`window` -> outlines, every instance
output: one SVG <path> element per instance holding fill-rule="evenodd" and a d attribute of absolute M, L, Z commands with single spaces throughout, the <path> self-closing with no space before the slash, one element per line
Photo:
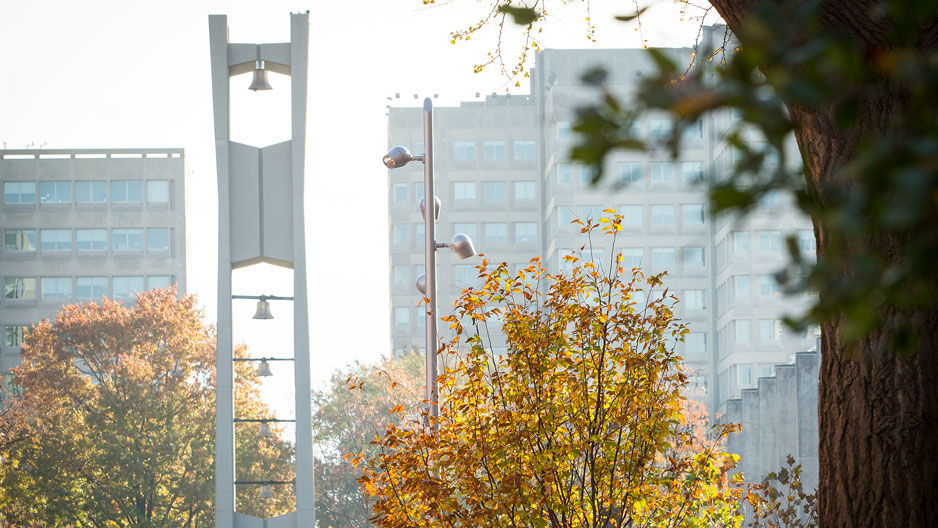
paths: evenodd
<path fill-rule="evenodd" d="M 165 180 L 152 180 L 147 182 L 147 202 L 151 204 L 168 204 L 170 199 L 170 188 L 169 181 Z"/>
<path fill-rule="evenodd" d="M 519 141 L 514 141 L 513 147 L 514 157 L 515 160 L 534 160 L 536 157 L 536 142 L 532 140 L 521 140 Z"/>
<path fill-rule="evenodd" d="M 652 248 L 652 264 L 656 269 L 673 268 L 675 264 L 675 248 Z"/>
<path fill-rule="evenodd" d="M 425 223 L 421 222 L 421 223 L 417 224 L 416 223 L 414 227 L 415 231 L 415 235 L 414 240 L 418 243 L 425 241 Z"/>
<path fill-rule="evenodd" d="M 112 281 L 113 293 L 114 298 L 128 299 L 133 298 L 135 293 L 143 291 L 144 287 L 144 278 L 141 276 L 129 276 L 125 277 L 113 277 Z"/>
<path fill-rule="evenodd" d="M 408 228 L 407 224 L 395 224 L 392 226 L 393 238 L 394 244 L 406 244 L 408 241 Z"/>
<path fill-rule="evenodd" d="M 413 183 L 414 188 L 415 200 L 418 204 L 424 198 L 425 194 L 424 182 L 418 183 Z"/>
<path fill-rule="evenodd" d="M 143 250 L 143 229 L 112 229 L 112 249 L 120 251 Z"/>
<path fill-rule="evenodd" d="M 159 288 L 163 289 L 168 288 L 171 284 L 171 277 L 167 275 L 152 275 L 147 278 L 147 289 L 151 290 L 155 288 Z"/>
<path fill-rule="evenodd" d="M 637 139 L 641 139 L 642 135 L 642 121 L 635 119 L 637 120 L 632 121 L 629 127 L 625 138 Z"/>
<path fill-rule="evenodd" d="M 671 205 L 651 205 L 652 221 L 652 225 L 672 225 L 674 222 L 674 207 Z"/>
<path fill-rule="evenodd" d="M 620 184 L 636 183 L 640 183 L 642 178 L 642 167 L 641 163 L 618 163 L 619 174 L 618 176 Z"/>
<path fill-rule="evenodd" d="M 475 154 L 475 143 L 471 141 L 454 141 L 453 146 L 454 160 L 459 161 L 467 161 L 474 160 Z"/>
<path fill-rule="evenodd" d="M 736 275 L 733 277 L 734 283 L 734 298 L 750 298 L 750 275 Z"/>
<path fill-rule="evenodd" d="M 515 242 L 520 243 L 534 243 L 537 239 L 537 224 L 534 222 L 518 222 L 514 224 L 515 230 Z"/>
<path fill-rule="evenodd" d="M 690 332 L 685 338 L 685 353 L 688 355 L 697 355 L 697 356 L 706 354 L 707 347 L 706 346 L 706 333 L 702 332 Z"/>
<path fill-rule="evenodd" d="M 571 138 L 571 128 L 570 121 L 557 121 L 557 141 L 569 141 Z"/>
<path fill-rule="evenodd" d="M 39 187 L 40 203 L 70 203 L 72 198 L 71 195 L 71 182 L 40 182 Z"/>
<path fill-rule="evenodd" d="M 8 204 L 34 204 L 36 201 L 36 184 L 33 182 L 4 182 L 4 202 Z"/>
<path fill-rule="evenodd" d="M 584 248 L 583 253 L 584 260 L 586 260 L 593 263 L 596 267 L 600 268 L 604 268 L 604 248 Z"/>
<path fill-rule="evenodd" d="M 170 230 L 167 228 L 147 228 L 147 246 L 149 251 L 164 251 L 170 249 Z"/>
<path fill-rule="evenodd" d="M 46 300 L 57 299 L 72 299 L 72 281 L 71 277 L 42 277 L 41 281 L 42 299 Z"/>
<path fill-rule="evenodd" d="M 594 176 L 594 172 L 592 167 L 587 165 L 579 165 L 580 179 L 581 185 L 591 185 L 593 181 Z"/>
<path fill-rule="evenodd" d="M 765 252 L 779 252 L 781 248 L 781 231 L 758 231 L 759 250 Z"/>
<path fill-rule="evenodd" d="M 394 307 L 394 314 L 395 326 L 398 328 L 405 328 L 409 327 L 410 323 L 410 309 L 407 307 Z"/>
<path fill-rule="evenodd" d="M 475 182 L 463 182 L 458 181 L 453 183 L 454 189 L 454 199 L 458 201 L 468 201 L 476 199 Z"/>
<path fill-rule="evenodd" d="M 453 276 L 456 283 L 460 285 L 468 285 L 474 283 L 478 276 L 474 265 L 470 265 L 458 264 L 454 266 L 454 272 Z"/>
<path fill-rule="evenodd" d="M 478 239 L 478 232 L 476 223 L 453 223 L 453 235 L 462 233 L 468 236 L 473 240 Z"/>
<path fill-rule="evenodd" d="M 814 232 L 810 230 L 798 230 L 798 246 L 800 251 L 807 252 L 815 252 L 817 248 L 815 239 Z"/>
<path fill-rule="evenodd" d="M 557 184 L 570 184 L 572 180 L 572 167 L 570 164 L 562 163 L 556 165 L 557 177 Z"/>
<path fill-rule="evenodd" d="M 752 369 L 751 365 L 736 365 L 737 373 L 737 382 L 738 386 L 745 388 L 752 386 Z"/>
<path fill-rule="evenodd" d="M 704 212 L 702 204 L 684 204 L 682 207 L 682 219 L 684 225 L 702 225 L 704 222 Z"/>
<path fill-rule="evenodd" d="M 536 200 L 536 183 L 533 181 L 518 181 L 514 183 L 514 201 L 532 201 Z"/>
<path fill-rule="evenodd" d="M 642 248 L 622 248 L 621 253 L 623 259 L 622 264 L 624 269 L 628 270 L 632 268 L 640 268 L 643 264 L 644 252 Z"/>
<path fill-rule="evenodd" d="M 778 283 L 774 277 L 770 275 L 759 275 L 759 284 L 760 296 L 771 296 L 778 295 L 780 292 Z"/>
<path fill-rule="evenodd" d="M 771 208 L 779 208 L 781 204 L 781 195 L 779 190 L 775 189 L 769 191 L 764 194 L 759 198 L 758 203 L 760 207 Z"/>
<path fill-rule="evenodd" d="M 594 205 L 592 206 L 581 206 L 580 211 L 580 219 L 584 221 L 591 219 L 595 222 L 599 222 L 599 219 L 603 217 L 603 206 Z"/>
<path fill-rule="evenodd" d="M 706 309 L 706 290 L 685 290 L 684 298 L 685 308 L 688 310 L 701 310 Z"/>
<path fill-rule="evenodd" d="M 558 226 L 563 227 L 568 227 L 573 220 L 574 217 L 572 208 L 568 206 L 557 206 L 556 210 L 557 214 Z"/>
<path fill-rule="evenodd" d="M 108 293 L 108 277 L 76 277 L 76 287 L 78 300 L 86 300 L 99 299 Z"/>
<path fill-rule="evenodd" d="M 735 332 L 735 342 L 742 343 L 747 343 L 751 341 L 751 321 L 747 320 L 734 320 Z"/>
<path fill-rule="evenodd" d="M 106 203 L 107 199 L 107 190 L 106 181 L 80 181 L 76 182 L 76 203 Z"/>
<path fill-rule="evenodd" d="M 107 249 L 107 229 L 76 229 L 76 247 L 78 251 L 98 251 Z"/>
<path fill-rule="evenodd" d="M 4 230 L 4 251 L 35 251 L 36 247 L 36 234 L 35 230 Z"/>
<path fill-rule="evenodd" d="M 643 209 L 641 205 L 625 205 L 619 207 L 619 214 L 621 214 L 623 218 L 622 220 L 623 226 L 632 227 L 641 227 L 643 224 Z"/>
<path fill-rule="evenodd" d="M 749 252 L 749 242 L 750 236 L 749 232 L 743 231 L 735 231 L 732 233 L 733 245 L 733 250 L 734 254 L 741 254 Z"/>
<path fill-rule="evenodd" d="M 702 181 L 703 171 L 703 163 L 698 161 L 692 161 L 690 162 L 682 162 L 681 166 L 682 168 L 682 180 L 686 183 L 698 183 Z"/>
<path fill-rule="evenodd" d="M 72 235 L 70 229 L 42 229 L 40 232 L 40 249 L 43 251 L 70 251 L 72 248 Z"/>
<path fill-rule="evenodd" d="M 7 325 L 4 329 L 4 340 L 3 345 L 6 347 L 19 347 L 22 343 L 26 332 L 28 332 L 28 327 L 24 325 Z"/>
<path fill-rule="evenodd" d="M 486 243 L 500 243 L 507 242 L 507 225 L 504 223 L 484 223 L 484 239 Z"/>
<path fill-rule="evenodd" d="M 115 203 L 140 203 L 142 200 L 142 181 L 132 181 L 116 180 L 111 182 L 111 200 Z"/>
<path fill-rule="evenodd" d="M 667 119 L 651 119 L 649 122 L 649 137 L 653 140 L 665 140 L 671 137 L 672 122 Z"/>
<path fill-rule="evenodd" d="M 393 266 L 394 286 L 406 286 L 409 280 L 409 266 L 403 265 Z"/>
<path fill-rule="evenodd" d="M 682 134 L 684 139 L 703 139 L 703 129 L 701 121 L 696 121 L 691 123 L 685 127 Z"/>
<path fill-rule="evenodd" d="M 484 159 L 491 161 L 500 161 L 505 159 L 505 152 L 506 146 L 504 141 L 484 141 Z"/>
<path fill-rule="evenodd" d="M 759 320 L 760 338 L 760 342 L 766 343 L 780 340 L 781 336 L 781 325 L 779 320 L 771 319 L 767 320 Z"/>
<path fill-rule="evenodd" d="M 703 268 L 705 265 L 704 247 L 684 247 L 682 250 L 682 263 L 685 268 Z"/>
<path fill-rule="evenodd" d="M 774 365 L 770 364 L 759 364 L 760 370 L 760 377 L 772 377 L 774 374 Z"/>
<path fill-rule="evenodd" d="M 408 195 L 406 183 L 395 183 L 392 187 L 392 191 L 393 201 L 398 203 L 407 202 L 407 195 Z"/>
<path fill-rule="evenodd" d="M 669 162 L 652 162 L 650 166 L 652 183 L 671 183 L 673 180 L 673 164 Z"/>
<path fill-rule="evenodd" d="M 3 282 L 4 286 L 4 299 L 36 299 L 36 279 L 28 277 L 5 277 Z"/>
<path fill-rule="evenodd" d="M 486 201 L 505 201 L 507 198 L 507 186 L 505 182 L 499 181 L 489 181 L 483 183 L 483 199 Z"/>

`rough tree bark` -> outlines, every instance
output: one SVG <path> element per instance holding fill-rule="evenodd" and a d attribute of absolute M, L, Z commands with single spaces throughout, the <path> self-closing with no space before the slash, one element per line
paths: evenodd
<path fill-rule="evenodd" d="M 861 344 L 870 360 L 847 355 L 840 339 L 841 323 L 835 320 L 822 327 L 822 363 L 819 388 L 819 450 L 820 462 L 819 519 L 823 528 L 897 526 L 901 527 L 938 527 L 938 300 L 930 309 L 906 316 L 921 338 L 919 349 L 912 357 L 901 357 L 888 349 L 888 337 L 884 331 Z M 903 111 L 904 98 L 884 85 L 870 94 L 857 130 L 843 131 L 834 127 L 831 109 L 789 108 L 799 127 L 796 137 L 805 160 L 807 187 L 822 207 L 827 199 L 824 188 L 835 179 L 838 169 L 856 156 L 859 130 L 887 133 L 896 115 Z M 887 28 L 869 16 L 872 0 L 827 0 L 820 11 L 819 20 L 823 28 L 854 36 L 867 50 L 881 47 Z M 733 31 L 737 32 L 755 0 L 709 0 Z M 815 228 L 819 257 L 837 241 L 816 222 Z M 869 233 L 868 247 L 897 247 L 896 241 L 881 233 Z M 922 41 L 923 50 L 934 51 L 938 45 L 938 28 L 932 25 Z"/>

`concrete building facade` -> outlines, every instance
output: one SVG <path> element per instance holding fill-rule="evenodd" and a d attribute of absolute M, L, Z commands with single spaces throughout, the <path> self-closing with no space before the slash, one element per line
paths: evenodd
<path fill-rule="evenodd" d="M 0 250 L 0 282 L 4 290 L 0 303 L 0 328 L 4 334 L 0 349 L 0 372 L 19 364 L 19 347 L 25 329 L 45 318 L 53 319 L 63 304 L 97 300 L 104 296 L 132 303 L 136 292 L 177 283 L 180 292 L 186 292 L 186 211 L 185 158 L 183 149 L 84 149 L 80 150 L 0 150 L 0 183 L 4 192 L 0 214 L 3 244 Z"/>
<path fill-rule="evenodd" d="M 564 256 L 585 244 L 572 219 L 600 218 L 604 209 L 613 208 L 625 216 L 625 229 L 614 248 L 598 246 L 583 257 L 607 263 L 614 253 L 622 253 L 627 265 L 639 266 L 648 272 L 668 271 L 666 286 L 680 298 L 676 314 L 691 330 L 685 341 L 676 345 L 694 374 L 692 382 L 707 390 L 711 410 L 773 373 L 773 365 L 791 362 L 795 353 L 813 347 L 814 334 L 793 332 L 782 326 L 782 315 L 803 311 L 810 298 L 783 296 L 773 274 L 786 264 L 785 237 L 794 236 L 806 253 L 815 250 L 811 221 L 799 213 L 794 204 L 777 195 L 770 196 L 747 218 L 708 215 L 705 178 L 725 175 L 733 162 L 733 150 L 721 139 L 735 122 L 730 112 L 704 120 L 683 135 L 681 154 L 673 160 L 668 152 L 616 152 L 607 160 L 602 181 L 594 187 L 589 169 L 570 162 L 568 153 L 575 140 L 571 127 L 577 107 L 596 101 L 597 91 L 580 82 L 582 73 L 599 66 L 609 72 L 606 87 L 626 101 L 633 99 L 641 79 L 654 69 L 644 50 L 545 50 L 537 54 L 529 95 L 493 95 L 455 107 L 435 109 L 436 192 L 442 203 L 437 239 L 446 240 L 458 231 L 470 235 L 489 261 L 521 265 L 538 255 L 552 271 L 562 269 Z M 423 271 L 422 219 L 417 205 L 422 197 L 422 171 L 417 163 L 389 173 L 391 339 L 393 351 L 424 347 L 423 317 L 413 279 Z M 441 316 L 463 288 L 474 283 L 476 262 L 451 260 L 444 252 L 437 261 Z M 405 145 L 417 155 L 423 152 L 420 108 L 389 108 L 389 145 Z M 668 116 L 650 114 L 637 121 L 631 134 L 642 139 L 662 139 L 672 132 Z M 690 62 L 691 49 L 666 49 L 678 62 Z"/>

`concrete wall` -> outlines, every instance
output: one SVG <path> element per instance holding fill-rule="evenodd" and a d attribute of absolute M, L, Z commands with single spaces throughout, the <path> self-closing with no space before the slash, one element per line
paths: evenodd
<path fill-rule="evenodd" d="M 727 451 L 740 455 L 741 459 L 737 469 L 743 473 L 749 482 L 760 482 L 769 472 L 776 471 L 785 465 L 787 455 L 791 455 L 803 466 L 802 481 L 807 491 L 816 488 L 818 480 L 818 404 L 817 391 L 820 361 L 820 357 L 817 351 L 795 353 L 795 363 L 775 366 L 775 376 L 759 378 L 757 388 L 743 389 L 740 397 L 727 400 L 723 406 L 720 421 L 724 423 L 738 423 L 742 425 L 742 430 L 728 438 Z"/>

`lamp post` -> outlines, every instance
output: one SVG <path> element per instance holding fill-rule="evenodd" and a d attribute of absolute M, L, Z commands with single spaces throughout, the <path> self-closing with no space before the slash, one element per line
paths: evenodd
<path fill-rule="evenodd" d="M 436 250 L 443 247 L 450 247 L 462 260 L 476 254 L 471 239 L 466 235 L 457 233 L 449 243 L 437 243 L 435 237 L 435 222 L 439 215 L 441 203 L 434 193 L 433 156 L 433 129 L 432 102 L 430 98 L 425 98 L 423 106 L 424 116 L 424 154 L 413 156 L 404 146 L 394 146 L 383 158 L 384 164 L 390 169 L 402 167 L 411 161 L 421 161 L 424 165 L 424 198 L 419 205 L 425 224 L 425 237 L 424 244 L 426 272 L 417 278 L 417 288 L 427 299 L 426 320 L 426 349 L 425 360 L 426 382 L 426 397 L 428 404 L 428 418 L 430 427 L 434 429 L 439 416 L 437 374 L 437 293 L 435 257 Z M 433 200 L 432 214 L 428 214 L 427 201 L 431 196 Z"/>

